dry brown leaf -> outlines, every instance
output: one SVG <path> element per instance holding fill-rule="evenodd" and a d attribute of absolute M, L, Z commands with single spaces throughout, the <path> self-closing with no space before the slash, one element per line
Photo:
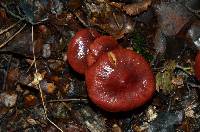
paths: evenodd
<path fill-rule="evenodd" d="M 136 15 L 142 12 L 143 12 L 148 9 L 149 5 L 150 6 L 152 2 L 151 0 L 144 0 L 143 2 L 130 4 L 123 6 L 123 9 L 121 10 L 125 11 L 128 15 Z"/>

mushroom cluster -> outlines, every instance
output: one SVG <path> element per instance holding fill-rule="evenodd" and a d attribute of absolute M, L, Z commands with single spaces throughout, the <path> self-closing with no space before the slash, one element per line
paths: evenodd
<path fill-rule="evenodd" d="M 153 73 L 149 64 L 142 56 L 135 52 L 131 50 L 127 49 L 123 49 L 118 43 L 112 36 L 101 36 L 99 33 L 92 29 L 83 29 L 77 32 L 68 45 L 68 49 L 67 54 L 69 63 L 74 70 L 81 74 L 85 74 L 87 89 L 89 97 L 95 104 L 106 111 L 115 112 L 129 111 L 142 105 L 148 101 L 152 96 L 155 90 L 155 82 L 154 78 Z"/>

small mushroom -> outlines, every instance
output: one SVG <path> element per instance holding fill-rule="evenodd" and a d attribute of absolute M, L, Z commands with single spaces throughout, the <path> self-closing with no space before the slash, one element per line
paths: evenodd
<path fill-rule="evenodd" d="M 120 47 L 118 43 L 115 38 L 114 38 L 111 36 L 102 36 L 100 37 L 95 39 L 93 43 L 89 46 L 89 50 L 90 50 L 87 56 L 87 62 L 88 66 L 90 66 L 96 62 L 96 61 L 99 57 L 100 56 L 105 52 L 107 52 Z"/>
<path fill-rule="evenodd" d="M 196 57 L 195 60 L 195 64 L 194 68 L 195 70 L 195 75 L 198 80 L 200 80 L 200 52 L 198 52 Z"/>
<path fill-rule="evenodd" d="M 86 81 L 88 94 L 92 102 L 93 102 L 98 106 L 106 111 L 115 112 L 129 111 L 142 105 L 148 101 L 152 96 L 155 90 L 155 82 L 153 74 L 150 66 L 148 62 L 140 55 L 133 51 L 126 49 L 119 48 L 111 51 L 100 56 L 98 60 L 91 66 L 87 69 L 86 74 Z"/>
<path fill-rule="evenodd" d="M 68 43 L 68 48 L 67 55 L 68 61 L 72 68 L 77 72 L 81 74 L 84 74 L 86 69 L 87 69 L 87 61 L 86 57 L 89 51 L 89 46 L 96 38 L 100 36 L 100 34 L 94 30 L 92 29 L 83 29 L 79 31 L 78 31 L 75 35 L 71 40 L 69 44 Z"/>

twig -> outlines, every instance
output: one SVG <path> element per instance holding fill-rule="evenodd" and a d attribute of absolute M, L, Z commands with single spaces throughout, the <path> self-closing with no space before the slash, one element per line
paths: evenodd
<path fill-rule="evenodd" d="M 48 103 L 53 103 L 60 102 L 58 103 L 63 102 L 68 102 L 73 101 L 82 102 L 86 102 L 89 100 L 85 98 L 84 99 L 72 98 L 70 99 L 65 99 L 51 100 L 45 102 Z M 32 106 L 28 108 L 36 107 L 40 107 L 38 106 L 42 105 L 42 103 L 38 104 L 37 104 L 33 106 Z M 39 90 L 38 88 L 37 90 Z"/>
<path fill-rule="evenodd" d="M 18 34 L 25 28 L 26 24 L 24 24 L 17 32 L 6 41 L 0 45 L 0 49 L 3 47 L 10 41 Z"/>
<path fill-rule="evenodd" d="M 4 78 L 3 87 L 2 89 L 5 90 L 6 86 L 6 83 L 8 75 L 8 71 L 10 68 L 12 57 L 12 55 L 11 55 L 8 61 L 8 66 L 6 70 Z"/>
<path fill-rule="evenodd" d="M 60 128 L 52 121 L 47 117 L 47 120 L 53 125 L 60 131 L 62 132 L 64 131 Z"/>
<path fill-rule="evenodd" d="M 26 72 L 27 74 L 29 72 L 32 66 L 36 63 L 35 60 L 34 60 L 29 67 Z"/>
<path fill-rule="evenodd" d="M 39 88 L 41 100 L 42 100 L 42 105 L 44 109 L 45 118 L 53 125 L 60 131 L 63 132 L 63 130 L 57 126 L 54 122 L 49 119 L 47 115 L 47 108 L 45 104 L 43 93 L 42 89 L 41 88 L 40 83 L 36 86 Z M 36 62 L 35 49 L 33 41 L 34 39 L 33 34 L 34 36 L 33 29 L 33 25 L 32 27 L 32 37 L 33 51 L 33 53 L 34 63 L 35 61 L 34 65 L 35 63 L 34 67 L 35 65 L 35 71 L 37 75 L 38 72 L 37 66 Z"/>
<path fill-rule="evenodd" d="M 74 14 L 82 24 L 86 27 L 90 26 L 85 22 L 84 21 L 80 16 L 78 12 L 75 12 Z"/>
<path fill-rule="evenodd" d="M 25 20 L 25 18 L 20 17 L 22 16 L 17 15 L 10 11 L 8 9 L 6 5 L 2 3 L 0 3 L 3 8 L 7 10 L 5 11 L 9 12 L 7 13 L 14 17 L 19 19 L 20 20 Z"/>
<path fill-rule="evenodd" d="M 120 24 L 119 24 L 116 16 L 114 12 L 111 14 L 113 14 L 114 20 L 118 28 L 121 29 Z"/>
<path fill-rule="evenodd" d="M 199 88 L 200 90 L 200 85 L 192 83 L 187 83 L 187 85 L 192 87 L 195 88 Z"/>
<path fill-rule="evenodd" d="M 88 101 L 88 99 L 80 99 L 76 98 L 72 98 L 70 99 L 64 99 L 54 100 L 50 100 L 46 102 L 49 103 L 60 102 L 64 102 L 75 101 Z"/>
<path fill-rule="evenodd" d="M 5 32 L 6 32 L 14 27 L 22 21 L 20 19 L 19 21 L 13 24 L 7 28 L 5 29 L 1 29 L 0 31 L 0 35 L 4 33 Z"/>

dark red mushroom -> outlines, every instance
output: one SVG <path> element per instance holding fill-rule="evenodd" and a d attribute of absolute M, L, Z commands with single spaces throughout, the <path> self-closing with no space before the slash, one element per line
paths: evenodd
<path fill-rule="evenodd" d="M 198 80 L 200 80 L 200 53 L 199 51 L 195 59 L 195 68 L 194 66 L 195 71 L 195 75 Z"/>
<path fill-rule="evenodd" d="M 86 82 L 87 86 L 88 94 L 91 100 L 98 106 L 107 111 L 114 112 L 118 112 L 131 110 L 138 107 L 142 105 L 149 100 L 152 96 L 155 90 L 155 82 L 153 74 L 150 66 L 146 60 L 140 55 L 133 51 L 126 49 L 119 48 L 104 54 L 100 56 L 100 57 L 86 72 Z"/>
<path fill-rule="evenodd" d="M 81 74 L 84 74 L 87 67 L 87 61 L 86 57 L 89 51 L 89 46 L 96 38 L 100 36 L 100 34 L 94 30 L 92 29 L 83 29 L 79 31 L 75 34 L 75 35 L 71 40 L 69 44 L 68 43 L 68 48 L 67 55 L 68 61 L 72 68 L 77 72 Z"/>
<path fill-rule="evenodd" d="M 87 56 L 87 62 L 88 66 L 90 66 L 96 62 L 96 61 L 99 57 L 100 56 L 105 52 L 107 52 L 120 47 L 117 41 L 111 36 L 102 36 L 97 38 L 96 38 L 93 43 L 89 46 L 89 50 L 90 50 Z"/>

